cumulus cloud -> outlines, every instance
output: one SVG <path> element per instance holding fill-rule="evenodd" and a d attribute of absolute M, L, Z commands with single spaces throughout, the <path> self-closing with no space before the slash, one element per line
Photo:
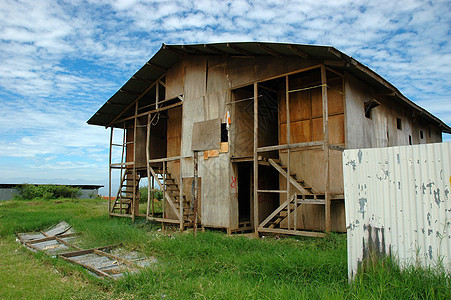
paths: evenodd
<path fill-rule="evenodd" d="M 230 1 L 216 0 L 161 0 L 155 1 L 133 0 L 85 0 L 59 1 L 3 0 L 0 15 L 0 98 L 2 105 L 0 112 L 0 143 L 0 179 L 26 172 L 37 176 L 46 172 L 54 177 L 64 177 L 65 171 L 80 177 L 93 175 L 106 178 L 108 132 L 100 127 L 87 126 L 85 122 L 163 43 L 194 43 L 236 41 L 270 41 L 332 45 L 365 64 L 397 86 L 404 94 L 450 124 L 451 108 L 451 49 L 450 44 L 451 2 L 444 0 L 429 2 L 418 0 L 386 1 L 340 0 L 319 1 L 315 0 L 261 1 L 239 0 Z M 21 168 L 15 168 L 11 161 L 17 164 L 22 158 Z"/>

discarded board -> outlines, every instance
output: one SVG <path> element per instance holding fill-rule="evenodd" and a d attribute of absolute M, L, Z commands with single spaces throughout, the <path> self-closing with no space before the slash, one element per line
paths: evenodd
<path fill-rule="evenodd" d="M 75 236 L 79 234 L 73 230 L 72 226 L 63 221 L 55 225 L 44 231 L 28 233 L 18 233 L 17 236 L 21 243 L 26 247 L 33 251 L 43 251 L 50 255 L 54 255 L 63 251 L 66 251 L 72 248 L 79 249 L 79 247 L 74 244 Z"/>
<path fill-rule="evenodd" d="M 83 267 L 87 269 L 96 276 L 102 278 L 111 278 L 116 279 L 121 277 L 128 273 L 134 273 L 157 262 L 155 257 L 147 257 L 140 253 L 135 251 L 127 251 L 123 248 L 119 248 L 120 245 L 115 245 L 90 249 L 83 249 L 73 243 L 75 236 L 79 234 L 73 230 L 71 225 L 63 221 L 55 225 L 44 231 L 28 233 L 17 233 L 18 238 L 24 246 L 33 251 L 42 251 L 49 255 L 54 255 L 65 260 Z M 68 249 L 75 250 L 67 252 Z"/>

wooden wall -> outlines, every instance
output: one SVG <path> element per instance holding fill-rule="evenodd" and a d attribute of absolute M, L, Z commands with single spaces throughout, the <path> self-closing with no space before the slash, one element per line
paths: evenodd
<path fill-rule="evenodd" d="M 372 148 L 405 145 L 409 145 L 409 135 L 411 138 L 412 144 L 442 142 L 440 129 L 433 125 L 426 122 L 419 116 L 415 117 L 412 109 L 404 107 L 396 102 L 394 97 L 384 96 L 379 93 L 373 88 L 345 71 L 346 101 L 346 130 L 348 131 L 347 148 Z M 365 117 L 364 110 L 364 102 L 375 99 L 382 104 L 371 110 L 371 119 Z M 397 118 L 401 119 L 402 129 L 397 128 Z M 420 139 L 420 130 L 423 131 L 423 139 Z"/>

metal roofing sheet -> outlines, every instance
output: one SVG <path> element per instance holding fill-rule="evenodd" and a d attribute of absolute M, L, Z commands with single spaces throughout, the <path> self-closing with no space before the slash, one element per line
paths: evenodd
<path fill-rule="evenodd" d="M 330 46 L 309 45 L 281 43 L 257 42 L 235 42 L 231 43 L 192 44 L 180 45 L 169 45 L 163 44 L 159 51 L 139 70 L 126 82 L 122 88 L 118 91 L 88 120 L 88 124 L 107 126 L 112 126 L 110 124 L 117 114 L 134 101 L 139 96 L 133 93 L 125 93 L 120 90 L 141 93 L 156 80 L 164 74 L 166 70 L 173 66 L 183 55 L 209 55 L 238 56 L 242 57 L 251 56 L 303 56 L 312 58 L 322 61 L 326 60 L 339 62 L 343 63 L 343 67 L 357 77 L 371 85 L 390 93 L 393 93 L 395 100 L 400 101 L 418 111 L 421 116 L 439 125 L 443 132 L 451 133 L 451 128 L 440 120 L 408 99 L 397 89 L 387 81 L 370 69 L 349 56 Z M 113 110 L 107 106 L 113 103 L 116 105 Z M 145 84 L 143 80 L 148 81 Z"/>
<path fill-rule="evenodd" d="M 374 255 L 394 255 L 402 266 L 411 265 L 427 267 L 441 264 L 450 273 L 451 266 L 451 143 L 430 144 L 370 149 L 360 149 L 344 150 L 343 157 L 344 183 L 348 249 L 348 270 L 350 279 L 354 276 L 363 260 Z"/>

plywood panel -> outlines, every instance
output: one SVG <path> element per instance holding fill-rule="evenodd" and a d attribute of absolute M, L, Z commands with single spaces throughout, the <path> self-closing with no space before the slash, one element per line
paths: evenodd
<path fill-rule="evenodd" d="M 176 97 L 184 93 L 184 88 L 185 70 L 183 60 L 181 60 L 178 62 L 167 71 L 166 76 L 166 99 L 171 99 Z"/>
<path fill-rule="evenodd" d="M 229 89 L 229 81 L 227 75 L 227 70 L 226 72 L 227 65 L 223 57 L 208 57 L 208 62 L 207 85 L 207 94 L 210 94 L 218 92 Z"/>
<path fill-rule="evenodd" d="M 206 95 L 205 104 L 205 116 L 206 120 L 217 119 L 215 118 L 220 118 L 223 123 L 224 121 L 225 123 L 224 118 L 226 111 L 226 102 L 228 102 L 228 91 L 226 90 L 225 90 L 217 92 Z"/>
<path fill-rule="evenodd" d="M 204 97 L 200 97 L 200 98 L 187 101 L 184 101 L 183 108 L 183 117 L 182 121 L 183 123 L 182 130 L 183 128 L 182 137 L 182 156 L 192 156 L 193 154 L 191 149 L 192 143 L 192 136 L 193 126 L 194 122 L 199 122 L 204 121 Z"/>
<path fill-rule="evenodd" d="M 304 91 L 302 92 L 290 93 L 290 121 L 296 121 L 310 118 L 311 114 L 311 106 L 310 91 Z"/>
<path fill-rule="evenodd" d="M 333 114 L 344 113 L 344 103 L 343 94 L 341 93 L 342 87 L 342 83 L 341 79 L 339 80 L 335 80 L 326 84 L 331 87 L 327 89 L 328 108 L 328 112 L 330 115 Z"/>
<path fill-rule="evenodd" d="M 182 115 L 182 107 L 177 107 L 169 110 L 168 109 L 167 130 L 167 157 L 179 156 L 180 154 L 181 143 Z"/>
<path fill-rule="evenodd" d="M 294 143 L 298 143 L 307 142 L 311 141 L 312 135 L 311 133 L 310 120 L 305 120 L 307 121 L 299 121 L 293 122 L 290 124 L 290 128 L 291 142 Z"/>
<path fill-rule="evenodd" d="M 313 141 L 320 141 L 324 140 L 323 127 L 323 118 L 316 118 L 312 120 L 312 125 L 313 129 L 312 131 L 313 137 Z"/>
<path fill-rule="evenodd" d="M 229 164 L 230 164 L 227 153 L 220 153 L 218 157 L 210 158 L 207 160 L 199 160 L 199 175 L 203 178 L 202 201 L 202 225 L 206 226 L 223 227 L 230 227 L 230 201 L 229 197 L 230 193 Z"/>
<path fill-rule="evenodd" d="M 208 120 L 209 121 L 198 122 L 194 123 L 193 129 L 192 140 L 192 151 L 202 151 L 216 149 L 220 149 L 221 133 L 221 125 L 219 117 L 218 119 Z"/>
<path fill-rule="evenodd" d="M 312 115 L 313 117 L 317 117 L 322 116 L 323 112 L 322 111 L 322 97 L 321 88 L 316 88 L 311 90 L 310 89 L 312 104 Z"/>
<path fill-rule="evenodd" d="M 207 64 L 206 57 L 188 56 L 184 60 L 185 64 L 185 68 L 184 97 L 185 101 L 196 99 L 205 95 L 206 91 L 206 70 Z"/>
<path fill-rule="evenodd" d="M 344 144 L 345 140 L 344 131 L 344 114 L 339 114 L 341 115 L 337 115 L 329 117 L 329 138 L 330 144 Z"/>

